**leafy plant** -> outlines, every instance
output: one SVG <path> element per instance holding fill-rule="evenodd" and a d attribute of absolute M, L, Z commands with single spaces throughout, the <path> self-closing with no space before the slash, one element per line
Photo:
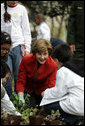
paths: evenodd
<path fill-rule="evenodd" d="M 29 101 L 30 96 L 28 93 L 25 98 L 25 103 L 23 103 L 20 99 L 19 101 L 19 96 L 14 92 L 13 91 L 11 98 L 10 98 L 14 105 L 18 112 L 19 111 L 21 114 L 22 119 L 24 119 L 23 123 L 22 121 L 21 124 L 21 125 L 25 124 L 29 124 L 29 116 L 31 116 L 36 115 L 36 114 L 38 110 L 37 106 L 34 108 L 29 108 L 30 100 Z"/>
<path fill-rule="evenodd" d="M 57 119 L 61 121 L 64 121 L 64 118 L 62 118 L 60 113 L 59 110 L 53 111 L 55 110 L 51 110 L 51 115 L 47 115 L 44 119 L 45 120 L 53 120 Z"/>
<path fill-rule="evenodd" d="M 8 115 L 6 111 L 5 113 L 4 109 L 2 112 L 1 110 L 1 119 L 4 118 L 6 118 Z"/>
<path fill-rule="evenodd" d="M 23 125 L 24 124 L 29 124 L 29 116 L 33 116 L 36 115 L 36 114 L 38 110 L 37 108 L 29 108 L 23 111 L 21 117 L 22 115 L 22 119 L 24 119 Z"/>
<path fill-rule="evenodd" d="M 10 98 L 10 99 L 13 103 L 15 107 L 17 110 L 18 111 L 21 113 L 22 112 L 23 104 L 21 100 L 19 100 L 19 96 L 14 92 L 13 92 L 11 97 Z"/>

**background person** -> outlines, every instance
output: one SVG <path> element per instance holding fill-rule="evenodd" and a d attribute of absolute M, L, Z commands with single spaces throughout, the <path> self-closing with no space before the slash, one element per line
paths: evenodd
<path fill-rule="evenodd" d="M 35 15 L 35 23 L 40 26 L 39 27 L 37 34 L 38 34 L 36 38 L 33 40 L 44 39 L 51 41 L 50 40 L 51 36 L 50 29 L 46 22 L 45 21 L 44 15 L 41 13 L 39 13 Z"/>
<path fill-rule="evenodd" d="M 7 112 L 7 114 L 18 115 L 20 116 L 21 114 L 17 111 L 16 110 L 16 109 L 10 99 L 4 87 L 3 86 L 4 83 L 8 77 L 11 73 L 10 74 L 10 70 L 8 66 L 4 61 L 5 60 L 1 60 L 1 111 Z"/>
<path fill-rule="evenodd" d="M 33 38 L 33 41 L 37 40 L 41 38 L 41 39 L 45 39 L 50 41 L 52 45 L 53 49 L 54 49 L 55 46 L 59 44 L 63 44 L 65 43 L 61 40 L 60 39 L 51 37 L 51 33 L 50 29 L 45 20 L 45 18 L 43 14 L 41 13 L 39 13 L 35 15 L 35 22 L 39 27 L 38 31 L 35 38 Z"/>
<path fill-rule="evenodd" d="M 69 17 L 67 29 L 67 43 L 70 45 L 74 58 L 77 58 L 84 59 L 84 1 L 80 1 L 76 2 L 78 1 L 73 1 L 71 7 L 70 15 Z"/>

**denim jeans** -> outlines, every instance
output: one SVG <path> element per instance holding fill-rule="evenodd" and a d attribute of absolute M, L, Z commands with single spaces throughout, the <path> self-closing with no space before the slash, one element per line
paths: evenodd
<path fill-rule="evenodd" d="M 44 106 L 44 109 L 46 113 L 50 115 L 51 114 L 51 110 L 54 110 L 56 112 L 58 109 L 61 115 L 60 118 L 60 121 L 63 117 L 64 118 L 64 122 L 67 124 L 72 125 L 76 123 L 81 117 L 79 116 L 69 114 L 63 111 L 59 104 L 59 102 L 53 102 L 55 103 L 48 104 Z"/>
<path fill-rule="evenodd" d="M 8 59 L 7 63 L 12 73 L 12 76 L 8 78 L 8 79 L 5 85 L 6 90 L 9 96 L 11 96 L 12 92 L 12 77 L 14 77 L 14 90 L 16 93 L 16 83 L 18 75 L 18 68 L 22 58 L 21 51 L 21 45 L 15 47 L 9 52 Z"/>
<path fill-rule="evenodd" d="M 50 41 L 54 50 L 55 46 L 59 45 L 60 44 L 65 44 L 65 42 L 60 39 L 56 38 L 51 38 Z"/>

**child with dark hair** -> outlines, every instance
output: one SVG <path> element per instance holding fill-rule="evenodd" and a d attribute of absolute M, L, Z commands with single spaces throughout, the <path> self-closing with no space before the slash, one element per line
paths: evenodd
<path fill-rule="evenodd" d="M 4 61 L 5 60 L 1 60 L 1 111 L 6 111 L 7 113 L 8 114 L 21 115 L 20 113 L 16 111 L 16 109 L 10 99 L 3 85 L 4 82 L 6 82 L 6 80 L 11 73 L 10 74 L 10 70 L 8 66 Z"/>
<path fill-rule="evenodd" d="M 1 59 L 3 59 L 6 63 L 8 59 L 8 54 L 10 50 L 12 42 L 11 37 L 9 34 L 9 33 L 2 31 L 1 32 Z M 10 75 L 9 77 L 5 84 L 4 85 L 4 86 L 6 90 L 8 95 L 11 96 L 12 92 L 12 85 L 13 84 L 9 83 L 9 80 L 13 79 L 12 78 Z M 5 72 L 4 70 L 3 72 Z M 8 85 L 7 86 L 7 84 L 8 84 Z"/>
<path fill-rule="evenodd" d="M 5 61 L 1 59 L 1 78 L 2 84 L 4 84 L 6 81 L 9 76 L 10 76 L 11 72 L 8 66 L 5 62 Z M 2 86 L 1 89 L 1 100 L 3 98 L 5 94 L 5 90 L 3 86 L 5 85 Z"/>
<path fill-rule="evenodd" d="M 57 111 L 58 109 L 61 115 L 61 116 L 59 117 L 64 118 L 64 122 L 65 122 L 72 125 L 76 123 L 80 117 L 80 116 L 84 116 L 84 61 L 77 59 L 70 59 L 72 52 L 71 54 L 71 50 L 68 45 L 60 45 L 55 48 L 54 55 L 55 61 L 59 67 L 60 68 L 57 73 L 57 78 L 55 87 L 49 89 L 49 88 L 45 90 L 45 91 L 41 93 L 43 97 L 42 102 L 41 100 L 40 106 L 43 106 L 45 111 L 47 114 L 51 114 L 51 112 L 52 110 Z"/>
<path fill-rule="evenodd" d="M 6 82 L 8 78 L 11 74 L 11 72 L 9 66 L 3 61 L 5 60 L 1 60 L 1 76 L 3 85 L 5 82 L 6 84 Z"/>
<path fill-rule="evenodd" d="M 11 37 L 10 36 L 7 32 L 1 31 L 1 58 L 6 61 L 7 61 L 8 52 L 10 51 L 12 40 L 11 42 Z"/>
<path fill-rule="evenodd" d="M 56 60 L 57 66 L 58 64 L 58 69 L 66 62 L 70 60 L 72 55 L 70 48 L 68 44 L 61 44 L 63 45 L 59 45 L 55 46 L 52 56 L 54 60 L 56 56 L 57 57 Z"/>

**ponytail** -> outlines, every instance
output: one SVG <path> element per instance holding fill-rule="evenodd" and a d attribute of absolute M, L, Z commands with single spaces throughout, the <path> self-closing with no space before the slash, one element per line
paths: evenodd
<path fill-rule="evenodd" d="M 11 16 L 7 11 L 7 4 L 5 0 L 4 5 L 5 12 L 4 15 L 4 22 L 9 22 L 7 21 L 11 22 Z"/>

